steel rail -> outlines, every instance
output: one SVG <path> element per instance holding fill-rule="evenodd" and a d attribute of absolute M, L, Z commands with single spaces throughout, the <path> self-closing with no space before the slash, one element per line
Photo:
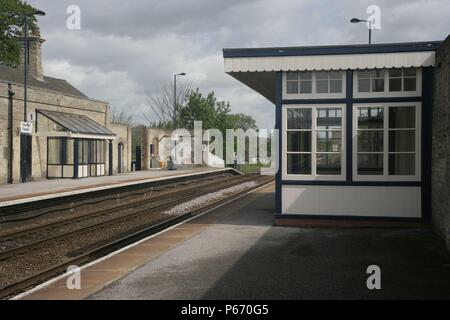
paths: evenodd
<path fill-rule="evenodd" d="M 201 208 L 196 209 L 192 211 L 157 224 L 143 229 L 95 249 L 63 262 L 55 266 L 41 272 L 9 285 L 0 290 L 0 299 L 10 297 L 29 288 L 50 278 L 66 272 L 68 266 L 73 265 L 81 266 L 84 264 L 104 256 L 121 248 L 164 230 L 183 221 L 207 211 L 228 202 L 238 198 L 247 193 L 268 184 L 272 182 L 274 178 L 264 181 L 250 188 L 232 195 L 228 197 L 217 200 Z"/>
<path fill-rule="evenodd" d="M 216 190 L 220 190 L 226 187 L 236 185 L 236 182 L 244 182 L 248 180 L 254 180 L 255 176 L 238 176 L 237 179 L 233 179 L 232 181 L 226 181 L 212 186 L 208 184 L 201 188 L 191 188 L 196 189 L 195 192 L 187 195 L 183 195 L 160 205 L 158 205 L 152 208 L 146 208 L 142 209 L 103 221 L 69 231 L 45 238 L 42 238 L 27 244 L 13 248 L 0 252 L 0 261 L 7 259 L 41 246 L 46 243 L 56 241 L 80 233 L 84 233 L 101 228 L 119 223 L 123 221 L 138 217 L 143 214 L 148 214 L 151 212 L 157 212 L 194 198 L 200 195 L 204 195 L 205 191 L 215 192 Z M 126 207 L 127 209 L 136 207 L 136 203 Z M 123 208 L 117 211 L 119 212 L 125 208 Z M 163 197 L 167 198 L 168 196 Z"/>

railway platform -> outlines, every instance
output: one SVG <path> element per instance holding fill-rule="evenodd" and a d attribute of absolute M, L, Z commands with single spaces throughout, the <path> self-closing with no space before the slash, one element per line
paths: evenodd
<path fill-rule="evenodd" d="M 244 299 L 348 299 L 450 298 L 450 257 L 446 251 L 443 243 L 426 228 L 409 229 L 381 228 L 370 229 L 302 228 L 290 228 L 273 225 L 274 196 L 274 184 L 271 183 L 238 199 L 141 241 L 86 266 L 80 271 L 80 289 L 68 290 L 67 285 L 68 276 L 64 275 L 15 298 L 18 299 Z M 378 265 L 381 269 L 381 290 L 369 290 L 366 285 L 367 269 L 371 265 Z"/>
<path fill-rule="evenodd" d="M 102 190 L 130 186 L 136 184 L 143 184 L 149 182 L 180 177 L 188 177 L 210 172 L 218 172 L 228 170 L 227 168 L 223 169 L 204 167 L 198 167 L 186 168 L 171 171 L 167 170 L 159 170 L 139 171 L 111 176 L 95 177 L 74 180 L 72 179 L 64 179 L 42 180 L 16 184 L 0 185 L 0 208 L 2 207 L 27 203 L 67 196 L 77 195 Z"/>

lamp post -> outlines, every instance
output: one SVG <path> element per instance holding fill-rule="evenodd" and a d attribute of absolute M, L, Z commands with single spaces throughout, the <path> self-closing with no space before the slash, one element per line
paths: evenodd
<path fill-rule="evenodd" d="M 173 106 L 174 110 L 173 113 L 173 124 L 175 129 L 177 129 L 177 92 L 176 80 L 177 82 L 177 76 L 184 76 L 187 74 L 183 72 L 184 73 L 175 74 L 174 77 L 174 97 Z"/>
<path fill-rule="evenodd" d="M 356 18 L 352 18 L 350 21 L 351 23 L 368 22 L 369 24 L 369 46 L 371 43 L 371 36 L 372 24 L 371 20 L 365 20 Z"/>
<path fill-rule="evenodd" d="M 27 123 L 27 96 L 28 74 L 28 54 L 29 45 L 28 34 L 28 19 L 29 17 L 26 13 L 24 16 L 24 70 L 24 108 L 23 121 Z M 27 150 L 28 146 L 29 146 L 28 141 L 31 141 L 24 135 L 26 134 L 21 134 L 21 181 L 26 183 L 28 176 L 28 160 L 26 154 L 31 152 L 31 150 Z M 37 10 L 33 12 L 30 15 L 45 16 L 45 11 Z"/>
<path fill-rule="evenodd" d="M 28 15 L 25 15 L 24 18 L 24 117 L 23 121 L 26 122 L 27 120 L 27 93 L 28 73 L 28 45 L 29 47 L 28 40 Z M 44 12 L 40 10 L 36 10 L 33 14 L 34 15 L 43 16 L 47 15 Z"/>

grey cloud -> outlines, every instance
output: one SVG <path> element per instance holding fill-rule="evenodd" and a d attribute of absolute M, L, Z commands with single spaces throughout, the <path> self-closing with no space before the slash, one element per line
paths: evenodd
<path fill-rule="evenodd" d="M 450 10 L 450 2 L 446 0 L 389 1 L 385 0 L 342 1 L 306 0 L 230 0 L 179 0 L 159 1 L 137 0 L 130 1 L 108 0 L 57 0 L 31 0 L 30 3 L 47 12 L 47 16 L 39 19 L 43 36 L 47 41 L 44 46 L 45 67 L 48 73 L 69 80 L 91 97 L 109 101 L 112 106 L 133 112 L 137 121 L 145 108 L 145 91 L 157 87 L 160 82 L 169 80 L 174 72 L 186 72 L 190 81 L 204 92 L 214 90 L 219 97 L 230 101 L 234 112 L 247 112 L 256 118 L 261 127 L 272 127 L 274 116 L 272 104 L 223 72 L 222 47 L 282 46 L 361 43 L 367 42 L 367 31 L 362 24 L 358 25 L 350 24 L 349 19 L 355 16 L 361 18 L 368 17 L 365 12 L 368 5 L 375 4 L 381 8 L 382 29 L 373 31 L 374 42 L 422 41 L 443 39 L 450 31 L 450 23 L 447 14 Z M 71 31 L 66 28 L 66 8 L 73 4 L 80 5 L 82 16 L 82 30 Z"/>

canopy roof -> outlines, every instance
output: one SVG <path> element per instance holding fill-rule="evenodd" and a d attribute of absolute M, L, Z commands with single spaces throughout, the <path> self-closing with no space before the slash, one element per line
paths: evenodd
<path fill-rule="evenodd" d="M 323 46 L 303 47 L 228 49 L 223 50 L 225 72 L 261 94 L 274 103 L 275 97 L 275 73 L 281 71 L 343 70 L 356 70 L 361 69 L 422 67 L 435 66 L 435 52 L 442 42 L 437 40 L 427 42 L 398 43 L 363 45 Z"/>
<path fill-rule="evenodd" d="M 67 113 L 54 111 L 42 110 L 36 110 L 36 114 L 41 114 L 55 123 L 61 127 L 72 136 L 75 135 L 89 135 L 110 137 L 115 136 L 115 133 L 103 126 L 99 124 L 85 115 Z"/>

